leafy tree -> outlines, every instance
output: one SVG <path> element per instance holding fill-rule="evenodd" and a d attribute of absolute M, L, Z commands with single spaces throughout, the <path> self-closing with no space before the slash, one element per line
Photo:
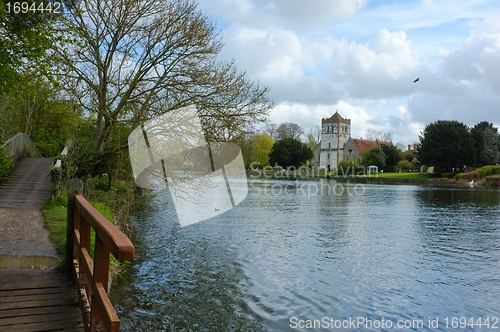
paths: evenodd
<path fill-rule="evenodd" d="M 495 165 L 500 162 L 500 152 L 498 148 L 498 135 L 495 131 L 490 128 L 486 128 L 481 132 L 481 137 L 483 144 L 482 148 L 479 151 L 478 158 L 480 165 Z"/>
<path fill-rule="evenodd" d="M 281 140 L 286 138 L 299 139 L 302 134 L 303 136 L 303 130 L 301 126 L 295 123 L 285 122 L 280 125 L 277 129 L 277 140 Z"/>
<path fill-rule="evenodd" d="M 72 91 L 81 104 L 95 117 L 95 130 L 91 153 L 96 162 L 105 160 L 109 155 L 127 147 L 127 140 L 122 140 L 118 145 L 110 144 L 110 139 L 122 121 L 130 122 L 129 130 L 136 128 L 144 121 L 181 107 L 196 104 L 208 140 L 226 141 L 228 137 L 222 128 L 226 129 L 232 138 L 238 137 L 252 125 L 265 119 L 272 103 L 266 96 L 267 90 L 249 81 L 244 74 L 238 72 L 234 63 L 219 62 L 218 57 L 222 44 L 215 26 L 193 0 L 154 0 L 150 1 L 118 0 L 101 1 L 81 0 L 76 7 L 70 7 L 62 22 L 78 41 L 79 47 L 56 53 L 67 69 L 67 77 L 73 79 Z"/>
<path fill-rule="evenodd" d="M 357 173 L 361 171 L 358 169 L 359 165 L 356 159 L 353 159 L 349 160 L 342 160 L 338 163 L 337 168 L 336 175 L 339 176 L 357 175 Z"/>
<path fill-rule="evenodd" d="M 51 14 L 41 11 L 30 11 L 24 12 L 20 11 L 16 13 L 13 7 L 16 2 L 9 0 L 0 0 L 0 95 L 9 91 L 13 82 L 18 82 L 27 77 L 27 73 L 33 73 L 41 76 L 46 75 L 51 78 L 54 78 L 50 74 L 54 68 L 50 50 L 56 48 L 62 48 L 68 40 L 64 38 L 60 30 L 56 29 L 55 25 L 60 16 L 56 14 Z M 44 8 L 53 1 L 41 0 L 26 0 L 22 2 L 18 2 L 19 5 L 26 4 L 30 7 L 34 4 L 38 7 L 43 4 Z"/>
<path fill-rule="evenodd" d="M 412 168 L 412 164 L 407 160 L 406 159 L 398 162 L 397 165 L 403 172 L 405 172 Z"/>
<path fill-rule="evenodd" d="M 449 121 L 440 120 L 427 125 L 419 138 L 420 144 L 418 151 L 420 162 L 429 166 L 435 166 L 435 171 L 439 174 L 451 171 L 453 168 L 457 170 L 463 169 L 464 166 L 471 165 L 474 161 L 474 141 L 470 134 L 466 125 L 457 121 Z"/>
<path fill-rule="evenodd" d="M 321 130 L 319 126 L 318 127 L 312 128 L 310 130 L 306 138 L 306 143 L 310 148 L 313 151 L 313 153 L 319 143 L 321 138 Z"/>
<path fill-rule="evenodd" d="M 28 78 L 13 86 L 9 94 L 5 95 L 3 103 L 0 107 L 0 114 L 3 121 L 3 131 L 2 135 L 4 139 L 10 138 L 19 132 L 26 133 L 33 141 L 43 156 L 50 157 L 54 157 L 62 151 L 67 141 L 72 135 L 79 120 L 80 112 L 75 104 L 62 98 L 60 89 L 56 88 L 49 82 L 41 78 L 34 77 L 30 79 Z"/>
<path fill-rule="evenodd" d="M 312 158 L 313 153 L 309 147 L 305 144 L 296 139 L 292 138 L 285 138 L 278 141 L 273 145 L 269 158 L 270 164 L 273 165 L 277 164 L 282 167 L 299 167 L 303 163 Z"/>
<path fill-rule="evenodd" d="M 269 154 L 271 153 L 273 145 L 274 145 L 274 141 L 271 137 L 263 133 L 261 133 L 256 135 L 253 139 L 253 143 L 254 143 L 251 155 L 251 163 L 256 162 L 256 167 L 262 167 L 269 166 Z"/>
<path fill-rule="evenodd" d="M 369 150 L 365 150 L 361 152 L 361 161 L 362 165 L 366 167 L 372 165 L 376 165 L 379 169 L 383 169 L 386 165 L 386 161 L 387 157 L 384 152 L 382 148 L 383 147 L 378 146 L 374 148 Z"/>
<path fill-rule="evenodd" d="M 472 128 L 470 132 L 473 139 L 474 139 L 475 149 L 476 164 L 481 166 L 495 164 L 499 162 L 500 146 L 500 136 L 498 132 L 498 128 L 494 127 L 493 124 L 486 121 L 484 121 L 477 124 Z"/>
<path fill-rule="evenodd" d="M 418 152 L 415 150 L 406 150 L 403 154 L 404 159 L 410 162 L 414 160 L 413 159 L 417 158 L 418 160 Z"/>
<path fill-rule="evenodd" d="M 8 157 L 7 152 L 4 148 L 0 148 L 0 184 L 5 182 L 8 180 L 8 176 L 10 172 L 10 169 L 12 164 L 12 160 Z"/>
<path fill-rule="evenodd" d="M 403 153 L 398 147 L 394 146 L 388 146 L 382 143 L 381 147 L 383 151 L 386 156 L 386 167 L 391 168 L 396 168 L 398 164 L 398 162 L 404 159 Z"/>

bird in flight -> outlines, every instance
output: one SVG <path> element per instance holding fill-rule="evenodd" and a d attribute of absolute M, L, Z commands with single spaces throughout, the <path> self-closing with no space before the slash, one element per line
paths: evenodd
<path fill-rule="evenodd" d="M 416 78 L 413 83 L 415 83 L 419 81 L 419 78 Z"/>

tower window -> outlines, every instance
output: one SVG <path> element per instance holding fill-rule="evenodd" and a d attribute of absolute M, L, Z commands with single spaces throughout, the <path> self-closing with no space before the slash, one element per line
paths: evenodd
<path fill-rule="evenodd" d="M 329 141 L 328 146 L 329 150 L 331 147 L 331 143 Z"/>

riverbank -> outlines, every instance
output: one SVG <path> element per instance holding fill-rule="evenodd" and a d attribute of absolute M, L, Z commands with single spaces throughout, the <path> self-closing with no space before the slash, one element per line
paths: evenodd
<path fill-rule="evenodd" d="M 334 179 L 338 181 L 347 181 L 361 183 L 386 184 L 423 184 L 437 186 L 452 186 L 464 188 L 477 187 L 495 187 L 500 188 L 496 183 L 488 178 L 482 178 L 471 185 L 469 180 L 462 179 L 458 181 L 446 178 L 433 178 L 430 174 L 424 173 L 383 173 L 371 175 L 342 175 L 338 176 L 333 173 L 321 173 L 309 171 L 297 172 L 293 171 L 289 172 L 283 171 L 262 171 L 248 171 L 247 175 L 251 178 L 287 179 Z"/>
<path fill-rule="evenodd" d="M 48 231 L 50 240 L 53 244 L 60 259 L 59 267 L 63 268 L 65 263 L 66 247 L 67 211 L 67 194 L 63 193 L 54 202 L 50 199 L 46 202 L 41 211 L 43 215 L 43 220 L 45 227 Z M 110 258 L 110 284 L 120 276 L 123 272 L 123 268 L 120 262 L 112 256 Z M 112 215 L 111 208 L 100 202 L 90 202 L 92 206 L 96 209 L 109 220 L 112 220 Z M 92 229 L 91 236 L 90 254 L 93 259 L 94 253 L 95 233 Z"/>

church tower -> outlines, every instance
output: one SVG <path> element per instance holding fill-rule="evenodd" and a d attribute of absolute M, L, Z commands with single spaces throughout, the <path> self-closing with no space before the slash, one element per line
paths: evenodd
<path fill-rule="evenodd" d="M 329 118 L 323 118 L 321 124 L 321 140 L 319 145 L 315 154 L 315 161 L 318 166 L 326 168 L 329 171 L 335 169 L 340 161 L 343 160 L 344 154 L 344 146 L 351 136 L 351 119 L 345 119 L 337 112 Z"/>

